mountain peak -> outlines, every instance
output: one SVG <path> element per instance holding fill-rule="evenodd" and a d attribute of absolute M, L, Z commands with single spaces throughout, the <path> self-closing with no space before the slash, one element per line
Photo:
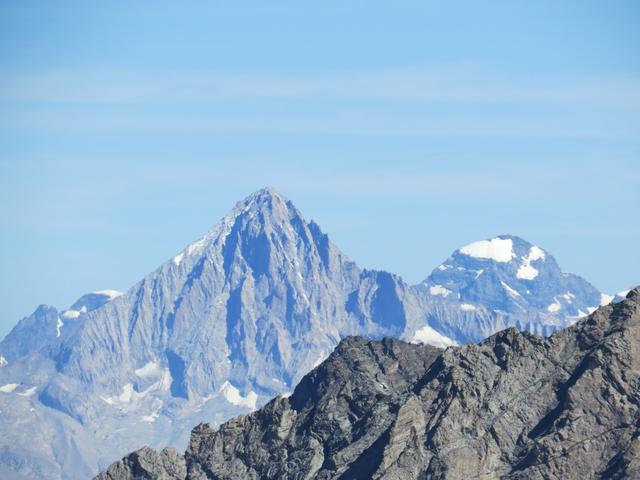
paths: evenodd
<path fill-rule="evenodd" d="M 488 308 L 495 314 L 511 314 L 520 317 L 537 314 L 556 317 L 558 326 L 571 323 L 593 311 L 601 303 L 600 294 L 592 285 L 577 276 L 563 273 L 553 256 L 540 247 L 514 235 L 504 234 L 492 238 L 471 243 L 455 250 L 449 258 L 435 269 L 422 285 L 431 296 L 443 301 L 463 302 L 467 311 L 476 311 L 480 308 Z"/>
<path fill-rule="evenodd" d="M 266 224 L 279 225 L 290 223 L 295 216 L 302 221 L 302 215 L 289 200 L 272 187 L 268 186 L 256 191 L 237 203 L 219 222 L 202 237 L 188 245 L 185 249 L 173 258 L 172 262 L 178 267 L 184 259 L 201 253 L 209 246 L 216 242 L 224 243 L 227 236 L 235 229 L 241 228 L 255 231 L 264 229 Z"/>
<path fill-rule="evenodd" d="M 289 203 L 289 201 L 272 186 L 266 186 L 254 192 L 244 199 L 240 201 L 237 205 L 243 205 L 260 204 Z"/>

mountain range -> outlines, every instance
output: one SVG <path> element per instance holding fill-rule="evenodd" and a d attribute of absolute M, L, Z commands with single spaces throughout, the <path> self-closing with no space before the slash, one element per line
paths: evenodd
<path fill-rule="evenodd" d="M 640 477 L 640 349 L 640 287 L 620 303 L 606 306 L 572 326 L 545 339 L 511 327 L 477 344 L 441 349 L 389 339 L 378 341 L 352 337 L 343 340 L 325 362 L 305 376 L 289 398 L 277 397 L 257 412 L 228 421 L 215 430 L 205 423 L 194 428 L 184 457 L 171 448 L 159 453 L 146 447 L 113 464 L 95 480 L 131 480 L 147 478 L 184 479 L 312 479 L 493 479 L 619 479 Z"/>
<path fill-rule="evenodd" d="M 235 415 L 251 412 L 278 395 L 287 395 L 347 337 L 357 335 L 373 339 L 390 337 L 442 347 L 477 342 L 508 327 L 545 335 L 570 325 L 612 299 L 579 277 L 562 272 L 550 253 L 515 236 L 503 235 L 459 248 L 418 285 L 409 285 L 394 273 L 362 269 L 342 253 L 314 221 L 306 221 L 294 205 L 272 188 L 264 188 L 238 203 L 215 227 L 123 293 L 108 290 L 85 295 L 65 311 L 44 305 L 19 322 L 0 344 L 0 425 L 4 434 L 0 439 L 0 478 L 87 478 L 139 445 L 186 447 L 191 426 L 205 420 L 217 426 Z"/>

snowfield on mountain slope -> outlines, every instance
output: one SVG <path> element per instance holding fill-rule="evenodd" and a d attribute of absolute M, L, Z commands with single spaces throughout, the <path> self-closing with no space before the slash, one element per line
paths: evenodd
<path fill-rule="evenodd" d="M 514 256 L 512 240 L 510 239 L 492 238 L 494 239 L 478 241 L 461 248 L 460 252 L 466 255 L 473 257 L 493 260 L 497 262 L 509 262 Z"/>

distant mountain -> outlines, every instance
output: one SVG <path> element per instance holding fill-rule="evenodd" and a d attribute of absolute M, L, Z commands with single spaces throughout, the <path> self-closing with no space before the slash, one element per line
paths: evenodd
<path fill-rule="evenodd" d="M 358 479 L 494 478 L 513 479 L 538 478 L 570 480 L 589 478 L 616 479 L 640 477 L 640 431 L 637 420 L 640 415 L 640 288 L 634 289 L 622 303 L 603 307 L 574 326 L 545 339 L 512 328 L 498 333 L 479 344 L 442 350 L 427 346 L 412 345 L 396 340 L 370 341 L 357 337 L 345 338 L 325 362 L 305 376 L 289 398 L 278 397 L 251 415 L 235 418 L 215 430 L 205 423 L 192 430 L 190 445 L 183 457 L 171 448 L 158 453 L 146 447 L 111 465 L 97 480 L 130 480 L 147 478 L 188 479 Z"/>
<path fill-rule="evenodd" d="M 0 343 L 0 366 L 4 366 L 11 362 L 37 351 L 53 342 L 69 330 L 70 326 L 76 323 L 79 317 L 100 307 L 122 294 L 114 290 L 105 290 L 84 295 L 79 299 L 67 310 L 59 312 L 53 306 L 41 305 L 29 316 L 22 319 Z M 68 328 L 64 329 L 66 323 Z"/>
<path fill-rule="evenodd" d="M 0 345 L 3 366 L 0 370 L 0 431 L 10 432 L 0 437 L 0 478 L 84 478 L 140 445 L 185 447 L 191 426 L 204 420 L 218 424 L 238 414 L 250 412 L 277 395 L 289 393 L 305 374 L 324 360 L 345 336 L 392 337 L 444 347 L 479 340 L 509 325 L 544 334 L 573 322 L 600 294 L 581 278 L 562 274 L 550 256 L 531 255 L 532 246 L 514 237 L 499 237 L 498 248 L 478 246 L 461 249 L 419 287 L 410 286 L 394 274 L 360 268 L 334 246 L 316 223 L 305 220 L 293 204 L 271 188 L 260 190 L 237 204 L 212 230 L 161 265 L 125 293 L 106 291 L 84 296 L 63 313 L 46 306 L 20 322 Z M 511 298 L 503 282 L 525 299 Z M 503 242 L 511 244 L 512 258 L 502 261 L 509 253 Z M 529 278 L 516 280 L 521 267 Z M 549 305 L 559 303 L 559 310 L 549 311 Z M 524 288 L 542 295 L 539 301 Z"/>
<path fill-rule="evenodd" d="M 614 297 L 603 294 L 581 277 L 563 272 L 552 255 L 541 248 L 513 235 L 502 235 L 491 239 L 475 242 L 457 250 L 444 262 L 433 270 L 431 275 L 417 287 L 439 303 L 430 317 L 430 323 L 441 332 L 461 343 L 477 342 L 498 331 L 511 326 L 537 334 L 547 335 L 560 328 L 566 327 L 595 310 L 598 306 L 609 303 Z"/>

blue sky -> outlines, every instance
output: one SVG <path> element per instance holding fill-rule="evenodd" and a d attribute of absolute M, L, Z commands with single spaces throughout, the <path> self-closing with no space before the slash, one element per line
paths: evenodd
<path fill-rule="evenodd" d="M 295 203 L 307 218 L 314 218 L 341 249 L 361 265 L 399 273 L 410 282 L 419 282 L 457 247 L 504 232 L 519 235 L 552 252 L 565 270 L 579 274 L 604 291 L 614 292 L 640 283 L 640 3 L 635 1 L 443 2 L 270 2 L 44 2 L 8 0 L 0 4 L 0 292 L 0 335 L 42 302 L 65 308 L 84 292 L 109 288 L 124 290 L 212 226 L 240 199 L 264 185 L 273 185 Z"/>

